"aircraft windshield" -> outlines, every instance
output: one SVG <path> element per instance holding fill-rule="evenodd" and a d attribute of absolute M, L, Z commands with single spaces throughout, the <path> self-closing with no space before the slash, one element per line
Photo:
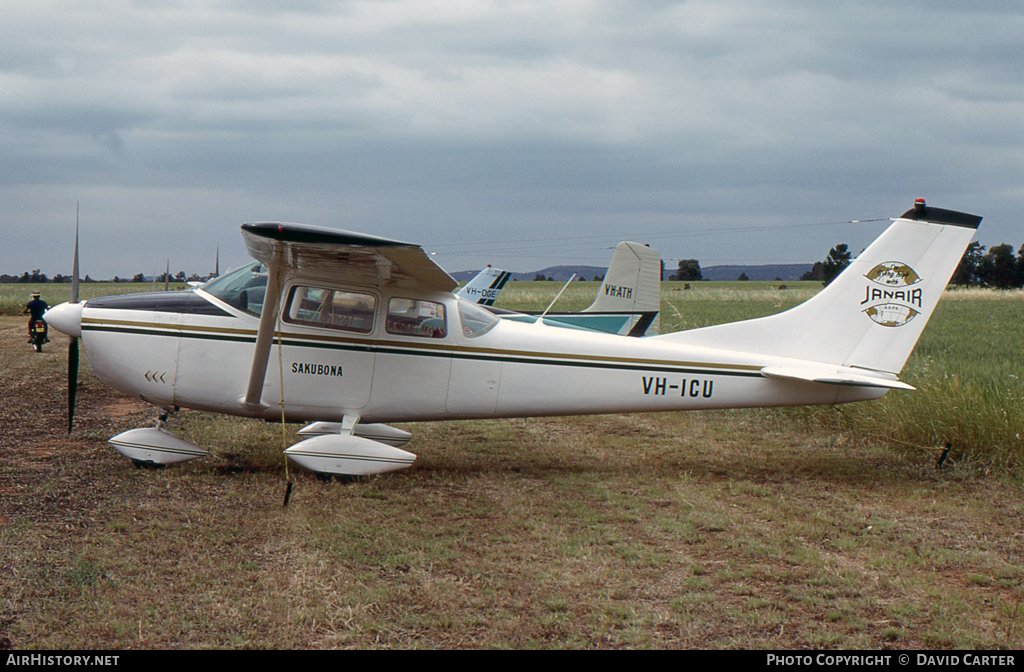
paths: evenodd
<path fill-rule="evenodd" d="M 258 316 L 261 312 L 268 279 L 267 271 L 261 263 L 257 262 L 231 271 L 226 274 L 203 285 L 201 289 L 234 307 L 251 314 Z"/>
<path fill-rule="evenodd" d="M 461 297 L 458 302 L 459 313 L 463 335 L 467 338 L 474 338 L 487 332 L 499 322 L 499 318 L 487 310 Z"/>

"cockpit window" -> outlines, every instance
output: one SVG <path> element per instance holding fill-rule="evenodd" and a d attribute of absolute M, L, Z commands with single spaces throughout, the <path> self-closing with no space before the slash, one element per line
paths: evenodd
<path fill-rule="evenodd" d="M 201 289 L 234 307 L 253 315 L 259 315 L 262 309 L 268 278 L 267 270 L 261 263 L 257 262 L 233 270 L 222 276 L 212 280 L 203 285 Z"/>
<path fill-rule="evenodd" d="M 485 333 L 494 327 L 501 319 L 489 311 L 465 299 L 459 298 L 458 305 L 463 336 L 467 338 L 474 338 Z"/>

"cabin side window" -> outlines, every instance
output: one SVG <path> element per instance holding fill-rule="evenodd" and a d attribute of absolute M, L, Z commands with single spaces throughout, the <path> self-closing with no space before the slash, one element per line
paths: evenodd
<path fill-rule="evenodd" d="M 386 323 L 386 332 L 393 334 L 431 338 L 444 338 L 447 334 L 446 312 L 444 304 L 430 301 L 400 298 L 391 298 L 388 304 L 388 311 Z"/>
<path fill-rule="evenodd" d="M 296 285 L 290 289 L 283 319 L 288 323 L 346 331 L 365 334 L 372 332 L 377 298 L 372 294 L 300 285 Z"/>

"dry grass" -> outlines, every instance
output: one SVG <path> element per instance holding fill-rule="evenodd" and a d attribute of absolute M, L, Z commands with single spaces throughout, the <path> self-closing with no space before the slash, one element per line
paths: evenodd
<path fill-rule="evenodd" d="M 154 419 L 144 405 L 109 391 L 84 371 L 77 427 L 71 438 L 63 431 L 63 343 L 36 356 L 23 341 L 21 318 L 0 318 L 0 616 L 0 646 L 20 648 L 648 648 L 1020 648 L 1024 643 L 1021 483 L 1012 473 L 978 469 L 971 460 L 951 460 L 938 470 L 932 454 L 862 440 L 839 409 L 816 409 L 814 423 L 782 410 L 410 424 L 419 461 L 412 469 L 347 485 L 320 483 L 304 472 L 291 471 L 296 487 L 289 507 L 282 506 L 286 480 L 278 427 L 184 411 L 173 420 L 179 433 L 210 446 L 214 457 L 154 472 L 136 470 L 104 443 L 109 435 Z"/>

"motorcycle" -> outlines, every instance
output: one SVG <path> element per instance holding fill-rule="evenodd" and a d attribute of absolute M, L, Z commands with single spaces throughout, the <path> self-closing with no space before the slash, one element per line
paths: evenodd
<path fill-rule="evenodd" d="M 41 319 L 30 321 L 29 328 L 31 338 L 31 342 L 36 352 L 42 352 L 42 348 L 44 343 L 48 342 L 47 335 L 47 324 Z"/>

